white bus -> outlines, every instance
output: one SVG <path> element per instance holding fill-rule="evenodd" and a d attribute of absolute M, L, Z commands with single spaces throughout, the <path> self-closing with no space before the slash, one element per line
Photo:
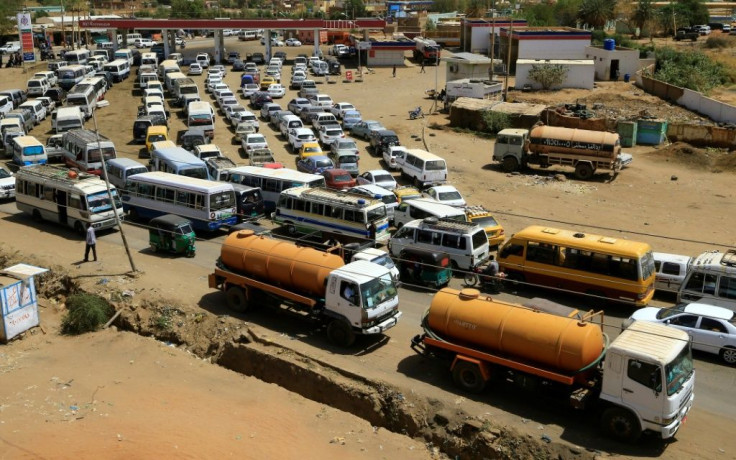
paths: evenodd
<path fill-rule="evenodd" d="M 208 232 L 215 231 L 224 226 L 237 224 L 235 192 L 232 184 L 188 177 L 157 171 L 137 174 L 128 178 L 123 199 L 123 207 L 133 220 L 141 218 L 149 219 L 166 214 L 172 214 L 192 220 L 193 229 Z"/>
<path fill-rule="evenodd" d="M 141 34 L 139 33 L 130 33 L 126 35 L 126 41 L 128 46 L 134 44 L 137 39 L 139 39 L 143 38 Z M 121 40 L 118 41 L 122 41 L 122 38 Z"/>
<path fill-rule="evenodd" d="M 79 50 L 67 51 L 64 55 L 64 60 L 70 65 L 85 65 L 89 59 L 91 55 L 90 51 L 86 49 L 77 49 Z"/>
<path fill-rule="evenodd" d="M 257 40 L 258 36 L 257 35 L 257 31 L 255 30 L 241 30 L 239 34 L 238 33 L 239 40 L 244 41 Z"/>
<path fill-rule="evenodd" d="M 92 86 L 85 86 L 84 87 L 73 89 L 67 95 L 65 106 L 70 107 L 76 106 L 80 108 L 86 119 L 91 118 L 94 110 L 96 109 L 97 101 L 97 94 Z"/>
<path fill-rule="evenodd" d="M 327 234 L 337 237 L 341 242 L 356 241 L 369 241 L 375 244 L 388 242 L 390 236 L 386 205 L 380 200 L 371 199 L 363 195 L 323 188 L 298 187 L 289 189 L 282 192 L 273 218 L 274 222 L 286 225 L 290 234 L 302 233 L 309 234 Z"/>
<path fill-rule="evenodd" d="M 132 50 L 127 48 L 122 48 L 124 49 L 119 49 L 114 53 L 113 58 L 115 60 L 124 60 L 128 62 L 129 66 L 132 66 L 134 61 Z"/>
<path fill-rule="evenodd" d="M 42 164 L 46 164 L 48 161 L 48 157 L 44 145 L 33 136 L 20 136 L 12 139 L 12 153 L 13 155 L 12 162 L 20 166 L 25 166 Z"/>
<path fill-rule="evenodd" d="M 274 169 L 252 166 L 242 166 L 230 169 L 229 174 L 228 181 L 239 184 L 261 188 L 263 197 L 265 210 L 269 212 L 275 210 L 280 195 L 282 191 L 295 187 L 307 186 L 310 187 L 326 187 L 324 176 L 305 173 L 287 168 Z"/>
<path fill-rule="evenodd" d="M 107 91 L 108 87 L 107 81 L 104 77 L 98 76 L 92 77 L 86 77 L 76 85 L 76 88 L 72 88 L 72 92 L 78 89 L 89 87 L 93 88 L 94 92 L 95 92 L 97 101 L 103 100 Z"/>
<path fill-rule="evenodd" d="M 109 186 L 113 198 L 112 202 L 104 181 L 96 176 L 75 172 L 59 166 L 39 165 L 28 168 L 21 168 L 16 174 L 16 206 L 20 211 L 30 214 L 37 221 L 47 220 L 69 226 L 79 233 L 84 235 L 88 222 L 97 230 L 112 228 L 116 225 L 115 213 L 122 217 L 123 210 L 121 201 L 114 186 Z"/>
<path fill-rule="evenodd" d="M 153 148 L 149 165 L 151 171 L 158 171 L 165 172 L 176 175 L 209 180 L 209 172 L 203 160 L 181 147 L 159 148 Z"/>
<path fill-rule="evenodd" d="M 67 91 L 81 81 L 86 75 L 87 71 L 85 67 L 80 65 L 63 66 L 57 70 L 58 78 L 58 83 L 61 88 Z"/>
<path fill-rule="evenodd" d="M 93 131 L 84 129 L 79 130 L 72 130 L 64 133 L 62 140 L 62 148 L 64 152 L 64 159 L 66 164 L 70 167 L 76 168 L 80 171 L 100 176 L 102 172 L 102 155 L 104 155 L 104 159 L 108 160 L 116 158 L 116 150 L 113 142 L 100 134 L 98 144 L 98 134 Z"/>
<path fill-rule="evenodd" d="M 130 74 L 130 66 L 129 62 L 125 59 L 116 59 L 111 62 L 104 65 L 103 68 L 106 71 L 111 73 L 114 82 L 120 82 L 128 78 Z"/>

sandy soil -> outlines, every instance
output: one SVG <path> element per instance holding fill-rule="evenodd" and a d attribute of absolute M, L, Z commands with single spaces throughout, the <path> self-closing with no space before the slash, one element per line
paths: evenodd
<path fill-rule="evenodd" d="M 373 428 L 367 422 L 265 383 L 224 370 L 152 339 L 110 330 L 75 338 L 59 337 L 57 325 L 62 306 L 47 302 L 42 312 L 46 335 L 37 330 L 0 349 L 3 391 L 0 409 L 0 439 L 8 458 L 105 456 L 114 457 L 221 457 L 226 455 L 250 458 L 318 457 L 409 458 L 431 456 L 421 442 Z M 408 121 L 406 111 L 420 104 L 428 111 L 432 102 L 423 98 L 424 90 L 435 86 L 434 68 L 423 74 L 410 64 L 391 79 L 389 69 L 378 69 L 361 83 L 322 85 L 335 101 L 352 101 L 367 119 L 377 119 L 396 131 L 405 144 L 420 148 L 422 132 L 430 150 L 448 158 L 451 178 L 471 204 L 482 204 L 497 212 L 508 234 L 548 218 L 555 225 L 649 241 L 658 251 L 695 254 L 707 249 L 736 245 L 732 232 L 735 222 L 732 162 L 712 168 L 713 156 L 724 158 L 729 154 L 677 146 L 633 149 L 634 164 L 611 181 L 605 173 L 588 182 L 551 180 L 553 174 L 568 170 L 533 170 L 523 174 L 505 175 L 490 164 L 492 141 L 447 128 L 447 116 L 437 113 L 422 120 Z M 81 257 L 84 243 L 44 237 L 40 231 L 14 223 L 2 224 L 6 238 L 1 252 L 32 255 L 61 271 L 71 271 L 85 289 L 105 291 L 97 282 L 100 276 L 116 276 L 128 270 L 123 251 L 103 244 L 104 260 L 97 264 L 71 265 Z M 208 290 L 204 279 L 190 280 L 171 270 L 171 260 L 146 257 L 138 262 L 148 275 L 122 281 L 120 287 L 134 289 L 140 302 L 164 293 L 196 313 L 196 303 Z M 107 94 L 112 105 L 97 112 L 101 132 L 114 140 L 121 155 L 136 158 L 139 146 L 128 144 L 138 96 L 131 98 L 131 79 Z M 702 445 L 720 442 L 709 430 L 718 421 L 699 411 L 696 421 L 688 425 L 686 438 L 691 442 L 676 452 L 668 451 L 668 458 L 713 458 Z M 607 84 L 608 103 L 630 109 L 636 98 L 623 97 L 636 89 L 625 83 Z M 220 124 L 215 141 L 234 159 L 242 161 L 239 151 L 229 143 L 229 132 Z M 18 87 L 27 78 L 17 70 L 3 69 L 3 87 Z M 268 126 L 264 130 L 280 161 L 294 162 Z M 537 96 L 549 102 L 571 102 L 586 95 L 580 91 Z M 377 160 L 364 152 L 360 169 L 381 167 Z M 44 139 L 48 121 L 32 133 Z M 641 98 L 641 111 L 657 102 Z M 171 130 L 182 129 L 181 120 L 174 120 Z M 444 69 L 440 69 L 437 80 L 443 85 Z M 432 123 L 441 129 L 422 129 Z M 227 78 L 235 86 L 234 74 Z"/>

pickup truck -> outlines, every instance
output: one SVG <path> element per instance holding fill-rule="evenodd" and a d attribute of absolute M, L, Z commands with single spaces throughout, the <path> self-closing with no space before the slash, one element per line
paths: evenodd
<path fill-rule="evenodd" d="M 696 41 L 700 35 L 699 31 L 688 29 L 678 29 L 674 37 L 674 40 L 677 41 L 685 40 Z"/>
<path fill-rule="evenodd" d="M 0 46 L 0 54 L 3 54 L 20 52 L 20 42 L 15 41 L 17 42 L 9 42 L 2 46 Z"/>

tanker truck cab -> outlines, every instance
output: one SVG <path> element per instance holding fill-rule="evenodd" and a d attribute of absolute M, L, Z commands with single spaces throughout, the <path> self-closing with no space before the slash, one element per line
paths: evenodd
<path fill-rule="evenodd" d="M 493 153 L 493 160 L 500 163 L 504 171 L 509 172 L 514 171 L 521 167 L 525 166 L 524 150 L 528 139 L 529 130 L 523 129 L 502 129 L 497 135 Z"/>

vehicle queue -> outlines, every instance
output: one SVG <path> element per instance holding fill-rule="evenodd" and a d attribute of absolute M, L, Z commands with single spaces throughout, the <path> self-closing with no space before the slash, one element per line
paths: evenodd
<path fill-rule="evenodd" d="M 400 270 L 402 281 L 442 286 L 447 272 L 426 278 L 440 263 L 460 274 L 487 263 L 494 247 L 498 247 L 499 269 L 508 276 L 508 282 L 525 283 L 599 297 L 644 307 L 654 295 L 658 260 L 649 244 L 559 229 L 531 226 L 503 242 L 503 229 L 487 210 L 494 225 L 477 224 L 472 217 L 479 212 L 478 206 L 468 206 L 452 186 L 446 162 L 440 155 L 416 149 L 401 148 L 397 134 L 372 120 L 363 120 L 358 109 L 349 102 L 334 102 L 328 94 L 309 90 L 325 71 L 318 57 L 297 56 L 292 67 L 289 90 L 299 91 L 284 110 L 275 101 L 286 97 L 284 81 L 285 63 L 270 61 L 262 78 L 259 67 L 245 66 L 242 90 L 232 90 L 222 81 L 223 71 L 209 65 L 210 57 L 189 69 L 201 72 L 202 62 L 208 62 L 205 88 L 181 110 L 186 111 L 191 144 L 176 147 L 176 160 L 164 161 L 172 155 L 171 148 L 151 148 L 147 172 L 129 176 L 119 193 L 113 187 L 112 200 L 103 200 L 106 211 L 126 212 L 132 218 L 153 218 L 173 213 L 190 221 L 195 230 L 213 231 L 254 217 L 236 214 L 234 184 L 260 188 L 268 218 L 284 226 L 288 239 L 307 234 L 319 241 L 347 243 L 356 241 L 381 246 L 385 243 L 401 268 L 405 259 L 412 261 Z M 235 132 L 241 124 L 258 131 L 266 122 L 291 145 L 297 171 L 268 163 L 260 167 L 237 165 L 226 173 L 227 183 L 215 183 L 204 165 L 192 177 L 181 164 L 198 163 L 194 148 L 214 141 L 216 131 L 222 131 L 214 107 Z M 68 165 L 80 171 L 64 176 L 62 171 L 43 173 L 63 182 L 94 182 L 89 173 L 107 175 L 99 167 L 77 162 L 83 152 L 82 159 L 114 159 L 102 138 L 71 129 L 62 142 Z M 360 171 L 358 152 L 351 152 L 358 167 L 343 172 L 356 180 L 347 191 L 330 190 L 326 176 L 344 163 L 339 145 L 351 135 L 368 140 L 372 154 L 383 159 L 387 170 Z M 429 202 L 429 206 L 408 210 L 411 219 L 389 234 L 389 226 L 395 222 L 380 194 L 367 195 L 354 189 L 361 186 L 378 187 L 405 203 L 411 198 Z M 37 166 L 23 166 L 17 174 L 16 193 L 20 209 L 36 217 L 59 221 L 60 217 L 45 217 L 26 197 L 44 198 L 40 187 L 31 185 Z M 709 285 L 706 274 L 701 277 L 701 293 L 719 294 L 728 310 L 735 310 L 736 304 L 729 304 L 736 274 L 730 279 L 731 258 L 718 263 L 726 273 Z M 729 364 L 736 363 L 732 348 L 736 348 L 733 316 L 719 311 L 717 315 L 731 341 L 709 346 Z M 157 69 L 173 103 L 178 80 L 190 77 L 170 63 Z M 151 127 L 168 125 L 163 110 L 151 111 L 145 99 L 141 117 L 151 118 Z M 407 195 L 407 186 L 387 185 L 379 177 L 394 177 L 390 170 L 398 170 L 404 182 L 416 188 Z M 443 201 L 460 199 L 463 203 L 450 215 L 443 211 Z M 95 195 L 79 205 L 80 210 L 103 208 L 91 204 L 102 189 L 96 188 Z M 243 158 L 253 151 L 248 133 L 241 142 Z M 70 188 L 66 202 L 56 201 L 58 208 L 71 208 L 71 198 L 80 194 Z M 692 275 L 687 300 L 698 300 L 691 288 L 696 282 Z M 682 327 L 699 328 L 703 317 Z M 85 223 L 82 211 L 75 227 Z M 252 92 L 249 81 L 261 86 Z M 345 117 L 350 114 L 350 127 L 345 127 Z M 203 102 L 209 92 L 212 102 Z M 274 149 L 267 144 L 256 147 Z"/>

